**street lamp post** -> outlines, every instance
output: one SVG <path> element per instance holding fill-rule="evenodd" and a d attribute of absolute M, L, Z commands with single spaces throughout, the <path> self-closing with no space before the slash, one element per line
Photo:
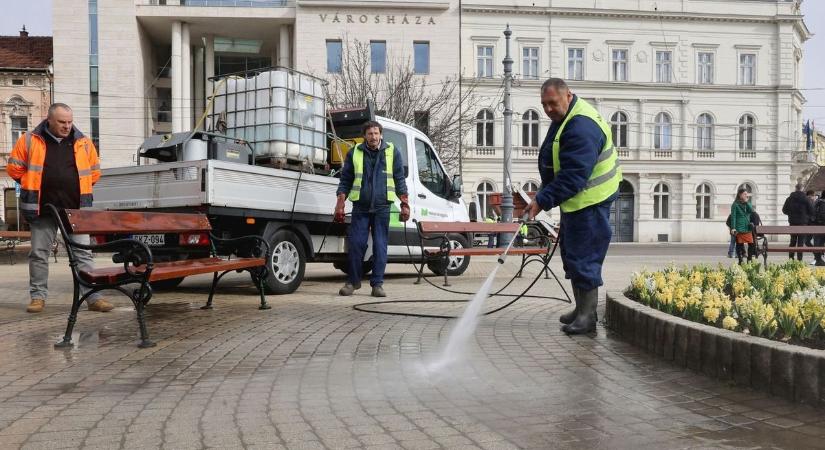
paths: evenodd
<path fill-rule="evenodd" d="M 513 198 L 511 174 L 512 134 L 512 116 L 513 114 L 511 100 L 512 78 L 512 71 L 513 61 L 510 54 L 510 41 L 512 33 L 508 24 L 504 32 L 506 45 L 506 50 L 505 57 L 503 61 L 504 69 L 504 131 L 503 136 L 504 140 L 503 153 L 503 188 L 501 208 L 502 214 L 502 223 L 511 223 L 513 219 Z M 510 242 L 512 235 L 502 235 L 500 242 Z"/>

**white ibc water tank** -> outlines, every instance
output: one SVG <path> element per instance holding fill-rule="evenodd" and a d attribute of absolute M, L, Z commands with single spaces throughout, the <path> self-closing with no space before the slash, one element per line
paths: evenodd
<path fill-rule="evenodd" d="M 327 158 L 328 152 L 326 149 L 320 148 L 316 148 L 315 151 L 315 155 L 314 162 L 319 163 L 323 163 L 327 162 Z"/>
<path fill-rule="evenodd" d="M 288 145 L 285 141 L 281 140 L 280 141 L 276 140 L 276 141 L 271 142 L 271 146 L 270 148 L 271 152 L 271 156 L 278 157 L 285 157 L 287 154 L 287 147 Z"/>
<path fill-rule="evenodd" d="M 284 107 L 284 108 L 288 106 L 288 99 L 287 90 L 288 89 L 284 88 L 277 87 L 272 89 L 272 105 L 276 107 Z"/>

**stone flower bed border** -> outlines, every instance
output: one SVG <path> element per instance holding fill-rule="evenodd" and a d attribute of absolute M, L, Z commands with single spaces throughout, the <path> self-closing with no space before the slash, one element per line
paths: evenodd
<path fill-rule="evenodd" d="M 609 329 L 636 346 L 676 364 L 721 380 L 771 393 L 795 402 L 825 407 L 825 351 L 812 349 L 748 335 L 690 321 L 659 311 L 628 298 L 621 292 L 611 292 L 607 294 L 606 311 L 606 324 Z"/>

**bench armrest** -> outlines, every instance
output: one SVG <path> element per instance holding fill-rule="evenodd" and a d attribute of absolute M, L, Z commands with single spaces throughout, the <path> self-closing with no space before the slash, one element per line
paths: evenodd
<path fill-rule="evenodd" d="M 210 238 L 215 245 L 231 249 L 231 254 L 238 254 L 238 251 L 248 248 L 250 251 L 252 257 L 261 258 L 265 258 L 269 253 L 270 247 L 268 242 L 261 237 L 256 235 L 251 235 L 234 238 L 226 239 L 219 238 L 210 232 Z"/>

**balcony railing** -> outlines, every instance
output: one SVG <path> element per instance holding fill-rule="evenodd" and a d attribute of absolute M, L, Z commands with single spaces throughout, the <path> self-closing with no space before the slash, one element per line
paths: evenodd
<path fill-rule="evenodd" d="M 184 6 L 207 7 L 254 7 L 261 8 L 294 6 L 294 0 L 135 0 L 136 5 L 161 6 Z"/>

